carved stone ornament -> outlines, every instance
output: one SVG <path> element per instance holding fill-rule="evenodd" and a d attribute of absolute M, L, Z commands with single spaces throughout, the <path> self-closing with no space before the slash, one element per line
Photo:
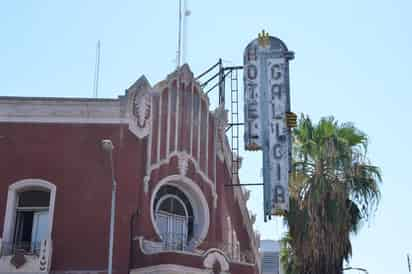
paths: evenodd
<path fill-rule="evenodd" d="M 189 162 L 190 156 L 188 154 L 184 153 L 179 153 L 178 158 L 178 166 L 180 174 L 184 176 L 186 175 L 189 166 Z"/>
<path fill-rule="evenodd" d="M 151 123 L 151 95 L 152 89 L 150 85 L 145 76 L 141 76 L 128 90 L 128 94 L 127 95 L 129 103 L 129 115 L 128 115 L 131 120 L 129 123 L 129 129 L 139 138 L 143 138 L 150 133 Z"/>
<path fill-rule="evenodd" d="M 220 104 L 214 111 L 214 114 L 217 121 L 217 126 L 219 130 L 224 132 L 226 128 L 228 125 L 228 111 L 224 109 L 224 104 Z"/>
<path fill-rule="evenodd" d="M 148 128 L 148 124 L 150 121 L 150 111 L 151 107 L 150 102 L 150 98 L 148 94 L 140 95 L 139 97 L 139 94 L 135 94 L 133 102 L 133 114 L 136 119 L 136 123 L 137 127 L 141 129 L 144 129 Z"/>
<path fill-rule="evenodd" d="M 41 244 L 41 249 L 39 267 L 40 271 L 45 272 L 43 271 L 47 271 L 49 266 L 48 265 L 48 250 L 47 245 L 48 243 L 45 239 Z"/>
<path fill-rule="evenodd" d="M 222 161 L 224 160 L 224 152 L 225 134 L 225 130 L 228 125 L 228 111 L 224 109 L 224 104 L 220 104 L 214 111 L 214 115 L 216 119 L 217 136 L 216 149 L 217 154 L 218 158 Z"/>
<path fill-rule="evenodd" d="M 229 271 L 229 267 L 230 267 L 228 258 L 224 255 L 223 251 L 214 248 L 207 251 L 206 251 L 204 255 L 203 266 L 208 269 L 214 269 L 216 264 L 218 264 L 218 268 L 220 268 L 220 273 L 226 273 Z"/>

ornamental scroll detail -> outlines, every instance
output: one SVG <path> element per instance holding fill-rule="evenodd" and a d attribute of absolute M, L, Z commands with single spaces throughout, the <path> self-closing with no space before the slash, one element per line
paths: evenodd
<path fill-rule="evenodd" d="M 129 90 L 128 95 L 128 99 L 130 107 L 129 110 L 130 115 L 129 116 L 131 120 L 129 123 L 129 129 L 139 138 L 143 138 L 149 135 L 151 126 L 152 119 L 151 114 L 151 91 L 152 89 L 146 78 L 142 75 L 132 86 Z"/>
<path fill-rule="evenodd" d="M 140 94 L 135 94 L 133 102 L 133 114 L 136 119 L 136 126 L 141 129 L 145 129 L 147 128 L 149 123 L 150 123 L 150 111 L 151 107 L 150 102 L 150 98 L 148 94 L 145 94 L 141 96 L 138 95 Z"/>

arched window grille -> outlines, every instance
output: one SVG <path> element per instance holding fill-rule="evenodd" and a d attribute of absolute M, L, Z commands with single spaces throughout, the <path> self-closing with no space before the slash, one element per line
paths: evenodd
<path fill-rule="evenodd" d="M 154 208 L 156 224 L 160 234 L 165 249 L 182 250 L 186 248 L 188 242 L 193 235 L 193 208 L 185 194 L 176 187 L 168 185 L 165 185 L 160 188 L 156 195 L 154 203 Z"/>

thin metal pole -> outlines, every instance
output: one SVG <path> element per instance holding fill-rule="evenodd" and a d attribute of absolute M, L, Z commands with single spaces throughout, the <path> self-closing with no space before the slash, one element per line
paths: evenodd
<path fill-rule="evenodd" d="M 182 42 L 181 63 L 184 64 L 188 61 L 186 59 L 187 55 L 187 22 L 189 14 L 189 12 L 187 8 L 187 0 L 183 0 L 183 5 L 182 28 Z"/>
<path fill-rule="evenodd" d="M 181 40 L 182 22 L 182 5 L 181 0 L 179 0 L 179 4 L 178 23 L 178 43 L 177 56 L 176 58 L 177 68 L 179 68 L 181 64 Z"/>
<path fill-rule="evenodd" d="M 113 264 L 112 265 L 113 259 L 113 253 L 114 231 L 115 216 L 116 194 L 116 188 L 117 184 L 115 178 L 113 159 L 113 151 L 114 147 L 110 139 L 104 139 L 106 140 L 102 140 L 102 146 L 103 150 L 107 152 L 109 154 L 110 168 L 112 185 L 111 200 L 110 224 L 109 239 L 109 244 L 108 267 L 108 274 L 112 274 Z"/>
<path fill-rule="evenodd" d="M 99 81 L 100 67 L 100 50 L 101 46 L 100 41 L 99 39 L 96 46 L 96 55 L 95 72 L 94 83 L 93 92 L 94 98 L 98 98 Z"/>
<path fill-rule="evenodd" d="M 114 232 L 115 213 L 116 195 L 116 188 L 117 184 L 115 179 L 114 176 L 114 170 L 112 152 L 110 152 L 111 171 L 112 175 L 112 187 L 111 208 L 110 229 L 109 250 L 109 255 L 108 274 L 112 274 L 112 268 L 113 252 Z"/>

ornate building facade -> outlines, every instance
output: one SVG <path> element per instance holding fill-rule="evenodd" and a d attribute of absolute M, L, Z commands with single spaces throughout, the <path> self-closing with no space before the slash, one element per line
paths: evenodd
<path fill-rule="evenodd" d="M 232 178 L 232 154 L 225 133 L 227 122 L 226 112 L 222 106 L 213 111 L 209 111 L 209 101 L 186 64 L 152 87 L 143 76 L 117 99 L 40 98 L 0 97 L 0 229 L 0 272 L 81 273 L 95 274 L 106 273 L 107 266 L 112 182 L 112 170 L 117 184 L 114 235 L 113 274 L 146 274 L 150 273 L 175 274 L 217 273 L 258 274 L 260 269 L 258 242 L 246 204 L 248 194 L 238 187 L 224 187 L 233 182 L 238 182 L 238 178 Z M 109 138 L 114 146 L 112 159 L 102 148 L 101 142 Z"/>

